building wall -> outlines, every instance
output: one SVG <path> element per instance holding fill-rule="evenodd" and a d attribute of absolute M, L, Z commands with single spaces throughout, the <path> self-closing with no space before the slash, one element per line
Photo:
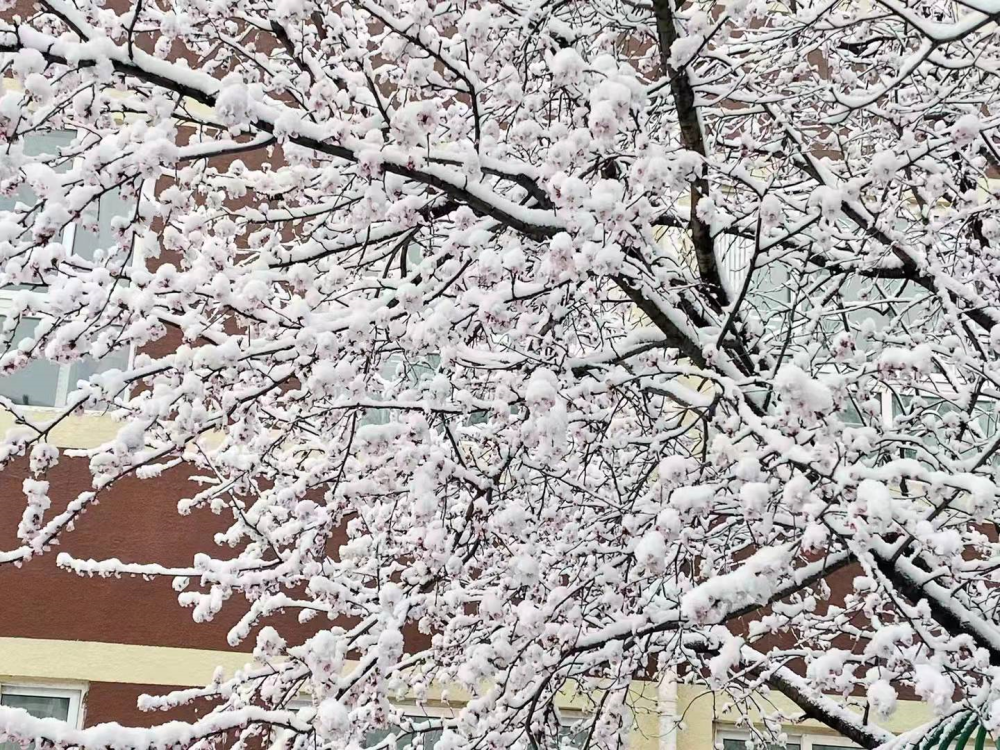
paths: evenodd
<path fill-rule="evenodd" d="M 213 534 L 226 528 L 225 519 L 204 508 L 182 518 L 176 511 L 177 499 L 191 493 L 193 487 L 188 481 L 189 469 L 179 468 L 154 481 L 125 480 L 101 497 L 99 503 L 80 518 L 71 533 L 64 534 L 59 547 L 18 567 L 0 566 L 0 587 L 4 592 L 4 615 L 0 622 L 0 636 L 94 641 L 223 650 L 228 648 L 226 634 L 241 614 L 236 607 L 225 608 L 212 622 L 194 624 L 190 611 L 179 606 L 170 579 L 80 577 L 55 567 L 56 553 L 66 550 L 78 558 L 104 559 L 114 557 L 130 562 L 156 562 L 176 566 L 191 566 L 195 552 L 213 547 Z M 18 496 L 22 481 L 28 474 L 24 460 L 4 467 L 1 486 L 10 493 L 9 502 L 0 503 L 0 543 L 5 549 L 18 544 L 14 535 L 24 504 Z M 54 513 L 91 482 L 85 459 L 62 459 L 49 479 Z M 291 616 L 282 618 L 282 626 L 306 633 Z M 253 645 L 252 637 L 238 648 L 249 651 Z"/>
<path fill-rule="evenodd" d="M 141 727 L 173 720 L 195 718 L 209 709 L 207 704 L 189 706 L 166 712 L 145 713 L 136 709 L 136 701 L 143 693 L 158 694 L 177 688 L 204 685 L 210 681 L 217 667 L 222 667 L 228 676 L 248 663 L 248 655 L 236 652 L 52 639 L 0 637 L 0 682 L 61 686 L 75 686 L 85 690 L 83 724 L 88 727 L 111 720 Z M 662 714 L 657 686 L 652 682 L 635 681 L 631 687 L 628 702 L 633 714 L 632 747 L 638 750 L 660 750 Z M 559 703 L 566 709 L 586 709 L 583 703 L 568 696 Z M 441 703 L 432 692 L 428 703 L 433 706 Z M 460 703 L 464 696 L 456 695 L 453 700 Z"/>
<path fill-rule="evenodd" d="M 179 566 L 190 565 L 193 553 L 213 544 L 212 535 L 226 527 L 226 519 L 203 508 L 184 518 L 176 513 L 177 499 L 191 492 L 187 469 L 177 469 L 154 481 L 124 481 L 82 518 L 60 547 L 18 569 L 0 565 L 0 585 L 6 601 L 0 621 L 0 682 L 72 685 L 85 690 L 83 721 L 86 726 L 112 721 L 141 726 L 198 716 L 208 705 L 190 706 L 168 712 L 145 713 L 136 709 L 139 695 L 206 684 L 220 665 L 228 675 L 247 664 L 254 641 L 253 635 L 234 650 L 229 648 L 225 636 L 242 611 L 235 600 L 210 623 L 193 623 L 190 611 L 180 607 L 169 580 L 82 578 L 55 567 L 55 552 L 66 550 L 78 557 L 117 558 L 132 562 L 156 561 Z M 630 699 L 634 720 L 632 746 L 641 750 L 711 750 L 721 732 L 740 732 L 735 713 L 706 689 L 635 681 Z M 120 425 L 104 415 L 72 416 L 53 433 L 52 442 L 61 448 L 90 448 L 114 437 Z M 5 548 L 12 543 L 23 504 L 19 498 L 21 480 L 27 475 L 25 462 L 15 462 L 0 474 L 0 486 L 12 495 L 0 505 L 0 540 Z M 63 458 L 53 475 L 51 496 L 57 506 L 90 482 L 85 459 Z M 929 707 L 917 701 L 902 701 L 887 727 L 894 730 L 909 729 L 931 719 Z M 807 721 L 789 729 L 789 734 L 806 734 L 836 742 L 836 735 L 815 721 Z M 298 624 L 292 616 L 277 617 L 279 626 L 304 638 L 324 623 Z M 779 694 L 767 697 L 778 707 L 794 714 L 794 706 Z M 0 412 L 0 431 L 13 426 L 10 416 Z"/>
<path fill-rule="evenodd" d="M 0 637 L 0 682 L 77 687 L 84 690 L 84 724 L 88 726 L 113 721 L 139 726 L 146 726 L 172 720 L 194 718 L 208 709 L 207 705 L 190 706 L 166 712 L 147 713 L 137 710 L 137 699 L 142 693 L 158 694 L 181 687 L 192 687 L 207 684 L 219 665 L 230 675 L 249 661 L 247 653 L 62 639 Z"/>
<path fill-rule="evenodd" d="M 177 499 L 193 492 L 185 469 L 176 469 L 155 481 L 123 481 L 82 518 L 60 548 L 17 569 L 0 566 L 0 586 L 5 594 L 0 622 L 0 682 L 76 685 L 85 690 L 84 723 L 88 726 L 110 721 L 142 726 L 174 719 L 193 718 L 209 707 L 195 706 L 169 712 L 143 713 L 135 705 L 139 695 L 206 684 L 218 665 L 230 674 L 244 665 L 255 638 L 250 637 L 234 651 L 227 646 L 226 634 L 241 612 L 235 601 L 211 622 L 198 624 L 179 606 L 169 580 L 79 578 L 55 567 L 55 551 L 66 550 L 78 557 L 117 557 L 130 562 L 154 561 L 181 566 L 189 565 L 194 553 L 212 544 L 212 534 L 227 527 L 226 519 L 203 509 L 186 518 L 176 514 Z M 703 689 L 682 685 L 675 688 L 636 680 L 631 697 L 634 721 L 631 746 L 644 750 L 707 750 L 713 747 L 720 731 L 738 731 L 735 713 Z M 89 448 L 113 438 L 121 425 L 102 415 L 84 415 L 67 418 L 52 432 L 52 441 L 60 448 Z M 27 473 L 24 461 L 3 468 L 0 486 L 10 497 L 0 505 L 0 549 L 10 545 L 23 505 L 19 500 L 20 486 Z M 64 458 L 52 477 L 55 508 L 91 482 L 85 459 Z M 909 728 L 930 718 L 926 705 L 904 701 L 888 726 L 895 730 Z M 277 617 L 279 627 L 304 637 L 323 623 L 302 627 L 291 617 Z M 809 720 L 793 730 L 832 738 L 830 730 Z M 735 281 L 746 259 L 738 254 L 727 265 Z M 778 707 L 792 713 L 795 706 L 778 694 L 767 697 Z M 11 416 L 0 412 L 0 431 L 14 426 Z M 260 153 L 239 156 L 252 167 L 264 157 Z M 31 0 L 18 0 L 17 11 L 30 16 Z M 175 343 L 168 339 L 157 343 L 155 349 L 168 352 Z"/>

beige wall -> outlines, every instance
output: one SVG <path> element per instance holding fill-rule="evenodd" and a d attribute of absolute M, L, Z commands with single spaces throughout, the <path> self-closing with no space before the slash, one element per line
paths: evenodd
<path fill-rule="evenodd" d="M 109 417 L 98 414 L 85 414 L 66 417 L 51 432 L 49 442 L 59 448 L 69 448 L 82 449 L 96 447 L 114 438 L 124 424 Z M 53 419 L 61 413 L 61 409 L 39 407 L 26 409 L 26 416 L 35 424 L 40 424 Z M 13 415 L 9 412 L 0 410 L 0 435 L 4 434 L 16 425 Z"/>
<path fill-rule="evenodd" d="M 228 675 L 247 664 L 246 655 L 232 652 L 39 639 L 0 638 L 0 681 L 18 680 L 36 682 L 103 682 L 174 686 L 196 686 L 209 682 L 216 666 L 222 666 Z M 676 731 L 663 702 L 663 694 L 653 682 L 635 681 L 631 687 L 628 703 L 634 718 L 631 746 L 637 750 L 709 750 L 714 747 L 717 731 L 737 730 L 735 713 L 727 708 L 723 699 L 702 688 L 679 684 L 676 693 L 676 713 L 680 723 Z M 894 731 L 909 729 L 929 720 L 932 716 L 929 707 L 919 702 L 900 701 L 897 711 L 884 726 Z M 833 736 L 833 732 L 817 722 L 809 720 L 787 727 L 788 734 L 809 734 Z M 794 715 L 796 706 L 776 692 L 766 698 L 777 709 Z M 560 702 L 564 708 L 586 710 L 586 702 L 567 696 Z"/>
<path fill-rule="evenodd" d="M 0 680 L 13 678 L 42 681 L 93 681 L 142 684 L 195 686 L 209 683 L 216 667 L 222 665 L 229 675 L 247 663 L 247 654 L 232 652 L 59 640 L 12 638 L 2 637 L 0 641 Z"/>
<path fill-rule="evenodd" d="M 53 683 L 85 684 L 92 682 L 133 684 L 145 686 L 200 686 L 208 683 L 217 667 L 222 666 L 228 676 L 248 663 L 247 655 L 233 652 L 60 640 L 13 638 L 1 637 L 0 642 L 0 682 Z M 637 750 L 660 750 L 660 714 L 656 684 L 636 680 L 630 689 L 628 701 L 634 720 L 631 745 Z M 585 710 L 587 703 L 567 695 L 559 703 L 563 708 Z"/>

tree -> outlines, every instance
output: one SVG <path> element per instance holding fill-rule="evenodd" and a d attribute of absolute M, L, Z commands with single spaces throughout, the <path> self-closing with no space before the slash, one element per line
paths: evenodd
<path fill-rule="evenodd" d="M 148 561 L 81 560 L 60 552 L 59 565 L 81 574 L 170 576 L 197 620 L 243 601 L 248 614 L 230 636 L 235 645 L 279 608 L 333 620 L 304 643 L 264 626 L 255 651 L 269 667 L 149 702 L 155 706 L 214 696 L 221 707 L 192 725 L 70 731 L 0 708 L 0 728 L 14 736 L 89 747 L 237 743 L 281 727 L 289 747 L 342 747 L 399 718 L 392 697 L 455 684 L 473 692 L 438 747 L 504 747 L 540 743 L 554 731 L 553 696 L 569 683 L 595 697 L 586 740 L 596 748 L 623 742 L 628 680 L 670 672 L 742 700 L 771 687 L 863 747 L 903 746 L 976 720 L 993 729 L 1000 672 L 996 534 L 1000 321 L 997 116 L 998 6 L 986 0 L 808 0 L 505 2 L 238 0 L 187 3 L 42 0 L 37 7 L 7 9 L 0 32 L 5 74 L 21 84 L 0 98 L 2 190 L 34 195 L 0 212 L 0 283 L 12 289 L 0 368 L 12 374 L 38 358 L 67 362 L 136 350 L 132 364 L 94 373 L 50 422 L 5 397 L 20 426 L 4 439 L 2 460 L 31 456 L 19 544 L 0 559 L 16 565 L 72 539 L 73 521 L 128 475 L 153 479 L 168 466 L 188 466 L 205 488 L 179 508 L 208 504 L 233 517 L 230 531 L 183 570 Z M 115 441 L 85 453 L 94 479 L 62 510 L 51 510 L 46 474 L 61 456 L 47 441 L 54 424 L 82 408 L 112 409 L 124 423 Z M 91 259 L 66 251 L 64 227 L 92 221 L 104 194 L 133 196 L 135 208 Z M 899 691 L 913 691 L 937 709 L 936 725 L 897 739 L 873 722 L 893 709 Z M 31 135 L 70 129 L 77 134 L 57 150 L 31 154 Z M 431 634 L 427 648 L 410 649 L 404 631 Z M 304 689 L 314 708 L 295 712 L 286 703 Z M 853 696 L 865 712 L 847 711 L 832 695 Z"/>

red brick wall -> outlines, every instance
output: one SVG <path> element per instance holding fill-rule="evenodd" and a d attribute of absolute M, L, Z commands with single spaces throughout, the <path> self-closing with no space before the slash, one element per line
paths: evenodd
<path fill-rule="evenodd" d="M 226 518 L 203 508 L 183 517 L 177 513 L 177 500 L 192 493 L 189 469 L 176 469 L 155 480 L 127 480 L 116 486 L 78 521 L 74 530 L 64 535 L 60 546 L 20 567 L 0 566 L 0 588 L 4 593 L 4 608 L 0 623 L 0 636 L 78 640 L 223 650 L 229 649 L 225 635 L 246 609 L 245 602 L 233 597 L 213 622 L 194 623 L 190 610 L 180 606 L 169 579 L 81 577 L 55 567 L 56 554 L 64 550 L 79 558 L 117 558 L 129 562 L 155 562 L 190 567 L 195 551 L 212 551 L 224 557 L 231 553 L 214 545 L 213 534 L 227 527 Z M 24 461 L 0 470 L 0 550 L 18 546 L 15 533 L 24 505 L 20 487 L 27 473 Z M 53 513 L 91 484 L 86 461 L 64 458 L 49 476 Z M 307 631 L 290 615 L 279 617 L 282 627 L 303 635 L 327 624 L 316 620 Z M 253 646 L 253 635 L 239 649 L 249 651 Z"/>
<path fill-rule="evenodd" d="M 103 682 L 91 682 L 85 699 L 84 712 L 84 726 L 90 726 L 110 722 L 117 722 L 130 726 L 145 727 L 164 723 L 175 720 L 191 720 L 206 713 L 211 708 L 207 703 L 185 706 L 168 711 L 142 712 L 137 707 L 137 698 L 143 694 L 161 695 L 177 688 L 159 685 L 124 684 Z"/>

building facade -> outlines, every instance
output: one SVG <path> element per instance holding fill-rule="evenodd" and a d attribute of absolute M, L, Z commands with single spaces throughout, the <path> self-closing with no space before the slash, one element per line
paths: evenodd
<path fill-rule="evenodd" d="M 175 719 L 189 719 L 211 708 L 204 704 L 166 712 L 143 712 L 137 706 L 140 696 L 207 684 L 220 666 L 229 675 L 251 659 L 252 636 L 235 649 L 228 645 L 227 634 L 243 613 L 239 603 L 231 602 L 212 621 L 195 623 L 190 612 L 179 605 L 170 579 L 80 577 L 57 567 L 56 549 L 17 568 L 0 565 L 0 588 L 4 593 L 0 622 L 0 704 L 22 707 L 36 715 L 57 717 L 82 727 L 109 722 L 147 726 Z M 192 494 L 186 469 L 170 470 L 155 482 L 121 481 L 98 506 L 79 519 L 68 541 L 76 558 L 118 558 L 127 562 L 153 560 L 184 567 L 228 525 L 208 509 L 195 509 L 193 518 L 178 516 L 176 499 Z M 632 690 L 631 746 L 643 750 L 737 750 L 750 735 L 734 709 L 708 690 L 685 684 L 683 678 L 668 676 L 656 681 L 635 679 Z M 0 381 L 0 394 L 36 409 L 39 417 L 64 403 L 68 387 L 81 373 L 73 368 L 41 362 Z M 68 451 L 91 448 L 114 437 L 121 425 L 102 414 L 79 414 L 65 420 L 52 432 L 52 444 Z M 831 750 L 852 744 L 816 722 L 806 720 L 789 726 L 787 745 L 795 750 Z M 86 458 L 65 456 L 53 475 L 51 495 L 55 504 L 64 503 L 91 480 Z M 109 216 L 103 216 L 96 231 L 80 226 L 63 239 L 76 253 L 92 252 L 109 230 Z M 930 708 L 916 701 L 902 701 L 889 726 L 899 731 L 930 719 Z M 17 542 L 14 536 L 22 508 L 20 502 L 0 502 L 0 550 Z M 0 474 L 0 487 L 16 496 L 28 474 L 26 459 L 6 466 Z M 448 702 L 434 699 L 405 708 L 430 720 L 447 714 L 460 698 Z M 324 625 L 316 620 L 304 626 L 288 616 L 279 624 L 282 632 L 305 636 Z M 759 712 L 777 709 L 793 713 L 794 706 L 779 695 L 761 696 Z M 568 725 L 587 708 L 567 700 L 562 711 Z M 748 260 L 737 255 L 730 270 L 736 279 Z M 110 197 L 107 213 L 125 210 L 126 202 Z M 10 415 L 0 414 L 0 431 L 15 427 Z M 50 144 L 38 143 L 37 148 L 59 147 L 58 135 Z M 156 346 L 172 346 L 168 338 Z M 0 289 L 0 309 L 6 300 Z"/>

